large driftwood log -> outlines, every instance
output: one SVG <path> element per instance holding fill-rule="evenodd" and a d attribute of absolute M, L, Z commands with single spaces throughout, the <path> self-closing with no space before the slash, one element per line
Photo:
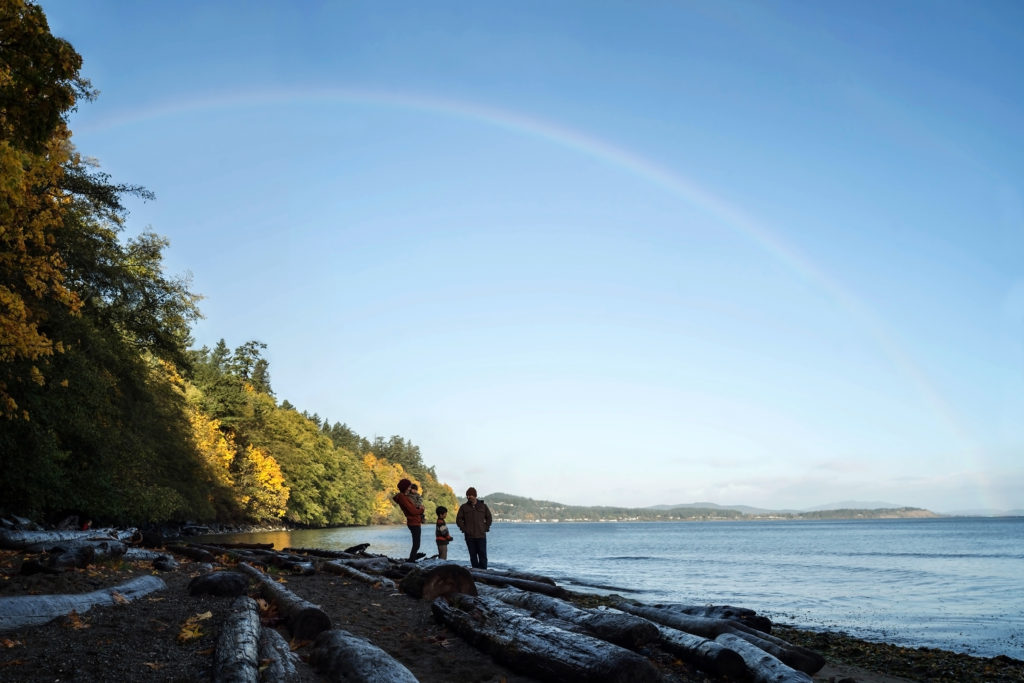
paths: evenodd
<path fill-rule="evenodd" d="M 287 642 L 279 632 L 271 628 L 262 628 L 259 647 L 260 662 L 263 667 L 262 680 L 277 683 L 294 683 L 301 680 L 297 667 L 300 660 L 297 654 L 292 652 Z"/>
<path fill-rule="evenodd" d="M 501 570 L 489 569 L 483 570 L 477 569 L 476 571 L 500 577 L 519 579 L 540 583 L 545 583 L 553 586 L 557 584 L 552 578 L 534 573 L 526 572 L 515 570 Z"/>
<path fill-rule="evenodd" d="M 165 546 L 166 550 L 188 557 L 199 562 L 216 563 L 217 559 L 209 551 L 187 545 L 177 544 L 170 544 Z"/>
<path fill-rule="evenodd" d="M 813 683 L 813 679 L 808 674 L 788 666 L 775 657 L 736 635 L 728 634 L 722 634 L 715 641 L 739 654 L 744 660 L 752 676 L 753 683 Z"/>
<path fill-rule="evenodd" d="M 659 635 L 657 627 L 646 619 L 619 611 L 594 611 L 581 609 L 565 601 L 545 595 L 508 587 L 499 589 L 482 585 L 480 594 L 499 599 L 506 603 L 528 610 L 543 612 L 579 626 L 598 638 L 631 649 L 635 649 L 658 639 Z"/>
<path fill-rule="evenodd" d="M 356 683 L 417 683 L 418 679 L 402 664 L 386 652 L 369 641 L 339 629 L 332 629 L 320 633 L 314 642 L 310 655 L 310 663 L 329 680 Z"/>
<path fill-rule="evenodd" d="M 32 546 L 49 544 L 51 546 L 70 541 L 81 540 L 118 540 L 126 543 L 132 540 L 138 533 L 137 529 L 118 530 L 114 529 L 74 530 L 33 531 L 4 529 L 0 528 L 0 548 L 16 550 L 22 550 Z"/>
<path fill-rule="evenodd" d="M 477 595 L 478 591 L 472 576 L 465 567 L 452 563 L 441 561 L 423 569 L 417 568 L 409 572 L 401 581 L 399 585 L 404 592 L 414 597 L 431 601 L 440 596 L 455 593 L 464 593 L 470 595 Z"/>
<path fill-rule="evenodd" d="M 126 601 L 130 601 L 156 591 L 165 589 L 166 585 L 162 579 L 151 575 L 144 575 L 113 587 L 80 594 L 31 595 L 0 598 L 0 631 L 17 629 L 22 627 L 44 624 L 58 617 L 73 612 L 84 613 L 94 606 L 103 605 L 111 605 Z"/>
<path fill-rule="evenodd" d="M 735 621 L 689 615 L 676 611 L 630 603 L 624 601 L 616 604 L 618 608 L 626 612 L 637 615 L 666 626 L 714 640 L 721 634 L 731 634 L 743 639 L 777 658 L 786 664 L 800 671 L 810 674 L 816 673 L 824 666 L 825 660 L 823 656 L 808 649 L 798 646 Z"/>
<path fill-rule="evenodd" d="M 687 605 L 672 603 L 655 605 L 656 607 L 689 615 L 713 618 L 734 620 L 760 631 L 771 634 L 773 624 L 769 618 L 759 615 L 752 609 L 735 607 L 727 605 Z"/>
<path fill-rule="evenodd" d="M 338 559 L 353 559 L 360 556 L 342 551 L 335 551 L 322 549 L 306 548 L 300 548 L 286 547 L 283 551 L 291 553 Z"/>
<path fill-rule="evenodd" d="M 259 646 L 261 627 L 258 608 L 256 602 L 248 596 L 240 596 L 234 601 L 220 631 L 215 651 L 214 674 L 213 678 L 216 683 L 259 683 Z"/>
<path fill-rule="evenodd" d="M 373 585 L 379 585 L 380 587 L 392 590 L 396 588 L 395 582 L 386 577 L 368 574 L 346 564 L 336 561 L 326 561 L 321 564 L 321 568 L 326 571 L 335 574 L 345 576 Z"/>
<path fill-rule="evenodd" d="M 237 568 L 258 580 L 261 594 L 276 605 L 279 613 L 284 617 L 290 633 L 293 637 L 303 640 L 311 640 L 319 633 L 331 628 L 331 619 L 321 608 L 303 599 L 259 570 L 245 563 L 240 563 Z"/>
<path fill-rule="evenodd" d="M 470 569 L 470 573 L 476 581 L 499 586 L 509 586 L 560 598 L 565 598 L 569 596 L 568 591 L 556 585 L 526 579 L 522 579 L 507 575 L 476 569 Z"/>
<path fill-rule="evenodd" d="M 712 640 L 664 626 L 657 626 L 660 645 L 664 650 L 689 663 L 701 671 L 732 680 L 741 680 L 747 677 L 748 668 L 742 657 L 736 652 Z"/>
<path fill-rule="evenodd" d="M 455 594 L 444 598 L 438 598 L 431 604 L 435 616 L 477 647 L 489 653 L 496 659 L 527 674 L 548 681 L 647 683 L 660 680 L 660 675 L 648 659 L 626 649 L 587 635 L 566 631 L 540 621 L 496 599 Z"/>

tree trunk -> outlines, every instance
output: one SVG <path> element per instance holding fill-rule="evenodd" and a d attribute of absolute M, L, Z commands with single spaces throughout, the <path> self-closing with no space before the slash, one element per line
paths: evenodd
<path fill-rule="evenodd" d="M 659 635 L 657 627 L 649 621 L 637 616 L 617 611 L 594 611 L 581 609 L 565 601 L 540 594 L 509 587 L 500 589 L 484 586 L 480 590 L 480 594 L 499 599 L 506 603 L 528 610 L 544 612 L 582 627 L 591 634 L 603 640 L 631 649 L 635 649 L 645 644 L 658 640 Z"/>
<path fill-rule="evenodd" d="M 731 634 L 743 639 L 777 658 L 789 666 L 810 674 L 817 672 L 825 665 L 825 659 L 821 655 L 805 648 L 791 644 L 774 636 L 761 632 L 735 621 L 690 615 L 662 608 L 619 602 L 616 606 L 623 611 L 640 616 L 663 625 L 714 640 L 721 634 Z"/>
<path fill-rule="evenodd" d="M 301 680 L 297 667 L 298 655 L 291 651 L 287 641 L 277 630 L 270 628 L 262 628 L 259 648 L 261 664 L 265 665 L 262 675 L 262 680 L 277 683 L 295 683 Z"/>
<path fill-rule="evenodd" d="M 0 548 L 16 550 L 22 550 L 35 545 L 48 545 L 53 546 L 64 542 L 80 540 L 118 540 L 126 543 L 131 541 L 137 533 L 137 529 L 118 530 L 114 529 L 74 530 L 34 531 L 0 529 Z"/>
<path fill-rule="evenodd" d="M 323 631 L 331 628 L 331 618 L 319 607 L 301 598 L 257 569 L 245 563 L 239 563 L 238 569 L 259 580 L 261 594 L 277 606 L 279 612 L 284 618 L 292 636 L 301 640 L 310 640 Z"/>
<path fill-rule="evenodd" d="M 725 605 L 700 605 L 696 606 L 677 604 L 661 604 L 656 607 L 667 610 L 695 616 L 702 616 L 712 618 L 734 620 L 762 632 L 771 634 L 772 630 L 772 621 L 766 617 L 758 615 L 755 611 L 747 608 L 741 608 Z"/>
<path fill-rule="evenodd" d="M 342 681 L 349 683 L 417 683 L 418 679 L 402 664 L 386 652 L 369 641 L 339 629 L 334 629 L 321 632 L 315 640 L 310 655 L 310 664 L 331 681 Z"/>
<path fill-rule="evenodd" d="M 626 649 L 586 635 L 566 631 L 540 621 L 493 598 L 467 596 L 463 594 L 454 594 L 446 598 L 438 598 L 431 604 L 434 614 L 476 647 L 490 653 L 496 659 L 526 674 L 547 681 L 646 683 L 660 679 L 660 675 L 648 659 Z"/>
<path fill-rule="evenodd" d="M 666 651 L 704 672 L 731 680 L 743 680 L 748 673 L 748 668 L 741 655 L 712 640 L 664 626 L 658 626 L 660 646 Z"/>
<path fill-rule="evenodd" d="M 208 551 L 186 545 L 174 544 L 164 546 L 166 550 L 188 557 L 191 559 L 212 564 L 217 562 L 215 556 Z"/>
<path fill-rule="evenodd" d="M 568 597 L 569 593 L 561 587 L 544 582 L 522 579 L 477 569 L 469 569 L 475 580 L 496 586 L 509 586 L 560 598 Z"/>
<path fill-rule="evenodd" d="M 0 631 L 17 629 L 23 627 L 43 624 L 74 611 L 82 614 L 97 605 L 111 605 L 133 600 L 156 591 L 166 589 L 166 585 L 162 579 L 151 575 L 144 575 L 113 587 L 79 594 L 31 595 L 0 598 Z"/>
<path fill-rule="evenodd" d="M 813 683 L 813 679 L 807 674 L 789 667 L 778 659 L 739 637 L 731 634 L 722 634 L 716 638 L 716 642 L 739 654 L 743 659 L 751 673 L 754 683 Z"/>
<path fill-rule="evenodd" d="M 215 683 L 259 683 L 259 644 L 261 628 L 258 609 L 255 601 L 247 596 L 240 596 L 233 603 L 229 613 L 221 628 L 215 651 L 214 678 Z"/>
<path fill-rule="evenodd" d="M 335 561 L 326 561 L 321 564 L 321 568 L 331 573 L 349 577 L 373 585 L 379 585 L 384 588 L 393 589 L 397 588 L 393 580 L 386 577 L 368 574 L 346 564 Z"/>

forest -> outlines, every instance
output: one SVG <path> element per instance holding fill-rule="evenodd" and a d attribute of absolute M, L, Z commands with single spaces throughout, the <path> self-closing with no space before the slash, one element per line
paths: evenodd
<path fill-rule="evenodd" d="M 426 507 L 458 505 L 453 491 L 423 462 L 419 448 L 399 435 L 368 441 L 344 424 L 321 418 L 274 396 L 264 344 L 252 339 L 231 349 L 223 339 L 213 348 L 194 348 L 190 326 L 201 317 L 201 296 L 191 290 L 191 280 L 164 272 L 162 256 L 169 240 L 150 231 L 126 238 L 126 198 L 156 199 L 150 189 L 116 182 L 73 144 L 68 115 L 98 95 L 81 73 L 82 58 L 68 42 L 52 35 L 42 8 L 24 0 L 0 0 L 0 512 L 50 521 L 72 513 L 98 524 L 137 524 L 181 521 L 319 526 L 397 523 L 404 519 L 390 497 L 402 476 L 419 483 Z"/>

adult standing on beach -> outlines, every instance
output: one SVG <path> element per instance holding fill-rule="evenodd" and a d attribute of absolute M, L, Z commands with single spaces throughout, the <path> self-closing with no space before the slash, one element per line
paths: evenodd
<path fill-rule="evenodd" d="M 456 523 L 460 530 L 464 533 L 472 568 L 487 569 L 487 551 L 486 534 L 489 530 L 492 522 L 492 517 L 490 511 L 483 500 L 477 500 L 477 490 L 473 487 L 469 487 L 466 492 L 467 502 L 461 505 L 456 516 Z"/>
<path fill-rule="evenodd" d="M 406 522 L 412 537 L 412 546 L 409 557 L 410 561 L 415 562 L 418 558 L 424 556 L 419 551 L 421 535 L 421 524 L 424 512 L 422 504 L 417 505 L 408 494 L 412 483 L 409 479 L 403 478 L 398 483 L 398 490 L 393 499 L 398 504 L 406 518 Z"/>

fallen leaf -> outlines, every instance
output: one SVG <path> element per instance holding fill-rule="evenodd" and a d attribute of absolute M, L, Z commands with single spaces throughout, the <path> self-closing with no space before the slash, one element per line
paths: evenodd
<path fill-rule="evenodd" d="M 8 638 L 4 638 L 3 640 L 0 640 L 0 644 L 7 648 L 12 648 L 20 645 L 24 645 L 22 641 L 12 640 Z"/>
<path fill-rule="evenodd" d="M 91 626 L 74 610 L 67 615 L 67 624 L 76 630 L 88 628 Z"/>
<path fill-rule="evenodd" d="M 148 667 L 154 671 L 158 671 L 166 666 L 166 663 L 148 662 L 144 662 L 144 665 Z"/>
<path fill-rule="evenodd" d="M 121 594 L 117 592 L 112 592 L 111 597 L 115 604 L 123 605 L 129 603 L 129 600 Z"/>

